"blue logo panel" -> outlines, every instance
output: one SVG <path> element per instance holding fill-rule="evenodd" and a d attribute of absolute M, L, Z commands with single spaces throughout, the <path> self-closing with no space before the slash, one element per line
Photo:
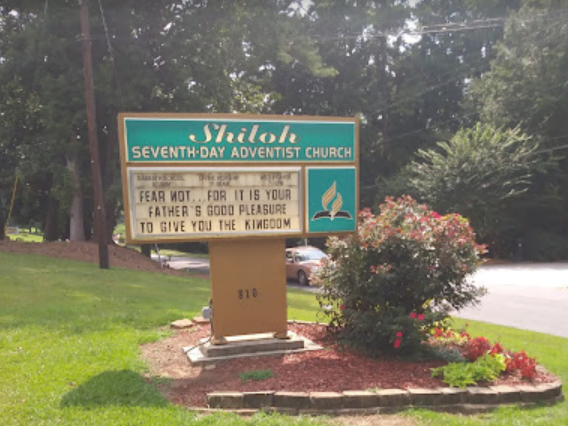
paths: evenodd
<path fill-rule="evenodd" d="M 307 208 L 308 232 L 324 233 L 349 232 L 356 230 L 357 218 L 356 167 L 307 167 Z"/>

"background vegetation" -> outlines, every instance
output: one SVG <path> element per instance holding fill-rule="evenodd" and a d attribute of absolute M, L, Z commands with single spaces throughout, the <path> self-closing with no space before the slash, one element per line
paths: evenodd
<path fill-rule="evenodd" d="M 525 259 L 565 259 L 568 246 L 568 122 L 564 117 L 568 104 L 568 2 L 564 0 L 431 0 L 427 1 L 335 0 L 208 1 L 204 0 L 91 0 L 91 21 L 99 135 L 110 234 L 122 207 L 117 146 L 117 115 L 118 111 L 223 112 L 358 116 L 361 120 L 361 207 L 374 207 L 388 195 L 412 194 L 442 214 L 454 210 L 470 219 L 496 257 L 510 257 L 522 246 Z M 32 221 L 40 224 L 48 241 L 59 238 L 89 239 L 92 232 L 92 199 L 86 129 L 78 5 L 76 1 L 0 0 L 0 232 L 7 215 L 15 175 L 21 178 L 12 222 L 26 227 Z M 490 135 L 482 133 L 463 144 L 479 127 L 496 129 L 501 136 L 492 142 L 508 145 L 491 162 L 487 156 Z M 512 178 L 522 180 L 521 188 L 514 186 L 514 195 L 494 189 L 510 184 L 510 156 L 527 167 Z M 435 168 L 435 158 L 455 165 L 454 169 Z M 425 169 L 433 173 L 427 182 L 417 178 Z M 463 201 L 463 194 L 472 194 L 472 199 Z M 507 144 L 514 137 L 519 143 Z"/>

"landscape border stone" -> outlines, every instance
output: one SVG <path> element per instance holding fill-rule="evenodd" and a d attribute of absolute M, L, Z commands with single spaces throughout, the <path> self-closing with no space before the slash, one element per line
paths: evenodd
<path fill-rule="evenodd" d="M 410 407 L 425 407 L 438 411 L 472 414 L 490 411 L 502 406 L 511 406 L 515 405 L 523 407 L 542 403 L 553 404 L 564 400 L 561 381 L 557 381 L 550 383 L 535 385 L 498 386 L 482 387 L 473 386 L 464 389 L 454 388 L 414 389 L 387 389 L 374 392 L 368 391 L 320 392 L 285 392 L 281 391 L 239 392 L 214 392 L 207 394 L 208 409 L 197 410 L 229 411 L 240 414 L 248 414 L 259 411 L 276 412 L 292 415 L 300 414 L 311 415 L 339 415 L 384 414 L 397 412 Z"/>

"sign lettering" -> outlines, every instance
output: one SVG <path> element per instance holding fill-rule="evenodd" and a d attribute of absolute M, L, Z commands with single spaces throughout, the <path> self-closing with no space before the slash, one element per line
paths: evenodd
<path fill-rule="evenodd" d="M 274 170 L 244 169 L 238 170 L 230 169 L 213 171 L 189 169 L 166 171 L 158 171 L 154 169 L 137 168 L 130 171 L 131 192 L 130 201 L 133 208 L 133 230 L 136 238 L 155 238 L 171 236 L 184 236 L 193 237 L 197 235 L 210 234 L 221 236 L 262 232 L 279 233 L 301 232 L 300 201 L 300 168 L 287 168 Z"/>

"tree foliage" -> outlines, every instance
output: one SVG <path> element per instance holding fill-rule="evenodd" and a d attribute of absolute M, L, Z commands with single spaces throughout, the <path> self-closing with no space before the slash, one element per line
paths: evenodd
<path fill-rule="evenodd" d="M 438 150 L 418 150 L 418 159 L 411 164 L 412 174 L 410 183 L 427 203 L 440 212 L 458 212 L 471 220 L 472 226 L 481 237 L 493 237 L 507 226 L 506 207 L 510 201 L 518 197 L 529 189 L 537 172 L 545 172 L 550 163 L 545 157 L 536 153 L 538 146 L 518 128 L 514 129 L 504 129 L 479 123 L 472 128 L 460 130 L 450 141 L 438 143 Z"/>
<path fill-rule="evenodd" d="M 502 223 L 508 222 L 507 239 L 520 237 L 537 242 L 532 248 L 556 238 L 568 241 L 568 181 L 566 151 L 568 124 L 563 115 L 568 103 L 564 88 L 567 69 L 566 19 L 568 6 L 565 0 L 432 0 L 427 2 L 372 0 L 319 0 L 221 1 L 200 0 L 91 0 L 91 24 L 95 90 L 104 184 L 110 226 L 122 209 L 116 118 L 118 111 L 229 112 L 355 116 L 360 117 L 361 206 L 368 206 L 390 194 L 416 191 L 407 185 L 409 168 L 418 150 L 436 149 L 436 141 L 449 141 L 455 133 L 480 121 L 501 128 L 518 128 L 560 158 L 560 167 L 536 175 L 526 193 L 502 211 Z M 0 210 L 17 169 L 24 185 L 17 198 L 16 221 L 25 223 L 34 218 L 49 229 L 48 238 L 67 237 L 70 208 L 78 195 L 83 199 L 87 237 L 91 230 L 93 204 L 86 130 L 78 2 L 70 0 L 57 2 L 0 0 L 0 166 Z M 555 244 L 554 257 L 563 252 L 561 243 Z"/>
<path fill-rule="evenodd" d="M 555 156 L 558 161 L 558 167 L 539 174 L 532 180 L 529 190 L 519 199 L 514 210 L 509 210 L 504 218 L 510 225 L 509 239 L 523 238 L 526 257 L 535 260 L 565 259 L 568 246 L 568 123 L 564 113 L 568 107 L 567 81 L 568 69 L 568 41 L 566 37 L 568 9 L 567 1 L 527 1 L 520 11 L 512 14 L 507 21 L 503 40 L 496 46 L 496 57 L 487 73 L 473 83 L 470 90 L 471 110 L 478 112 L 482 120 L 496 126 L 513 127 L 517 126 L 539 143 L 540 150 Z"/>

